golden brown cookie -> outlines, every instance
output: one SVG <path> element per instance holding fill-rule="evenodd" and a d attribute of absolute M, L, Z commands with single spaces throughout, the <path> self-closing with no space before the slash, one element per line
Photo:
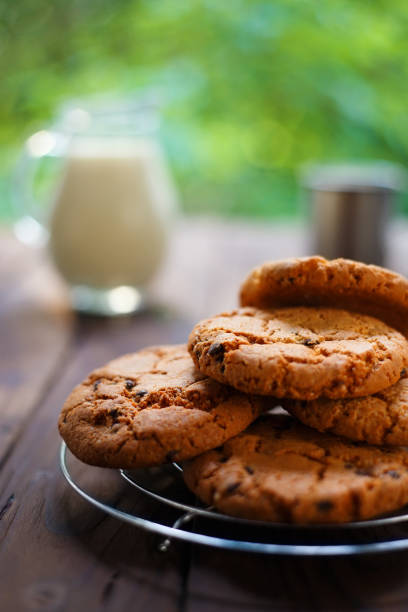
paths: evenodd
<path fill-rule="evenodd" d="M 254 308 L 242 308 L 198 323 L 190 334 L 189 349 L 194 361 L 201 372 L 221 382 L 229 384 L 242 391 L 257 394 L 308 400 L 323 396 L 331 398 L 354 397 L 372 394 L 391 385 L 399 379 L 401 371 L 408 363 L 408 342 L 401 334 L 375 318 L 332 308 L 293 307 L 289 308 L 262 310 Z"/>
<path fill-rule="evenodd" d="M 303 305 L 322 306 L 332 306 L 371 315 L 383 320 L 403 333 L 408 334 L 408 280 L 402 276 L 384 268 L 344 259 L 327 260 L 318 256 L 267 262 L 252 271 L 242 285 L 240 295 L 241 306 L 252 306 L 263 308 Z"/>
<path fill-rule="evenodd" d="M 314 523 L 336 523 L 361 520 L 398 509 L 408 503 L 408 452 L 399 448 L 391 449 L 364 445 L 327 434 L 322 434 L 304 426 L 288 415 L 277 415 L 271 414 L 260 418 L 244 432 L 226 442 L 221 448 L 209 451 L 184 465 L 184 479 L 188 487 L 206 504 L 215 506 L 221 512 L 243 518 L 301 524 Z"/>
<path fill-rule="evenodd" d="M 402 378 L 395 384 L 373 395 L 352 399 L 345 399 L 331 400 L 323 398 L 312 401 L 282 400 L 282 405 L 292 414 L 305 424 L 322 432 L 328 432 L 340 435 L 353 440 L 365 441 L 371 444 L 408 446 L 408 378 Z"/>
<path fill-rule="evenodd" d="M 197 371 L 184 345 L 147 348 L 139 352 L 121 357 L 92 372 L 85 381 L 74 389 L 66 401 L 59 419 L 59 428 L 61 435 L 72 452 L 84 462 L 103 467 L 130 468 L 150 466 L 193 457 L 206 450 L 217 446 L 246 428 L 266 406 L 264 399 L 249 396 L 211 380 Z"/>

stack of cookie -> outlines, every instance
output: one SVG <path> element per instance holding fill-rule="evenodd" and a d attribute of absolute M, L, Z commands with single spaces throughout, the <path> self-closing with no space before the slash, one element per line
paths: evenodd
<path fill-rule="evenodd" d="M 206 503 L 236 517 L 300 523 L 330 523 L 364 519 L 400 508 L 408 502 L 408 453 L 402 446 L 408 443 L 408 378 L 404 378 L 408 362 L 408 280 L 385 269 L 345 260 L 327 261 L 318 257 L 267 263 L 249 274 L 241 289 L 241 308 L 198 323 L 191 333 L 188 346 L 155 347 L 119 358 L 93 373 L 71 393 L 64 406 L 59 420 L 60 433 L 75 456 L 92 465 L 128 468 L 145 467 L 173 461 L 184 462 L 185 483 Z M 287 412 L 274 410 L 283 405 Z"/>

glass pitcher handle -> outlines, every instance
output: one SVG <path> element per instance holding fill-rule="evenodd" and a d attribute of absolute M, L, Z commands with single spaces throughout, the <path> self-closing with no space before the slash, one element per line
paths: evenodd
<path fill-rule="evenodd" d="M 39 161 L 43 158 L 49 156 L 60 156 L 62 148 L 66 146 L 66 137 L 59 133 L 48 130 L 42 130 L 29 137 L 26 141 L 22 152 L 15 168 L 12 180 L 12 199 L 18 218 L 14 225 L 14 233 L 20 241 L 31 246 L 44 246 L 48 240 L 48 232 L 45 215 L 41 213 L 41 209 L 34 196 L 34 179 Z"/>

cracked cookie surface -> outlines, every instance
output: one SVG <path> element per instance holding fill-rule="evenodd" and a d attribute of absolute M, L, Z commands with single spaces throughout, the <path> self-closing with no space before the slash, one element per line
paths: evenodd
<path fill-rule="evenodd" d="M 391 385 L 399 379 L 401 371 L 408 363 L 408 342 L 400 333 L 389 327 L 383 322 L 372 317 L 337 309 L 321 307 L 298 307 L 264 310 L 247 307 L 219 315 L 198 323 L 190 334 L 189 351 L 198 369 L 212 378 L 249 393 L 306 400 L 322 397 L 337 398 L 362 396 L 374 393 Z"/>
<path fill-rule="evenodd" d="M 379 318 L 406 335 L 408 334 L 408 280 L 403 276 L 382 267 L 345 259 L 327 260 L 319 256 L 314 256 L 267 262 L 251 271 L 241 286 L 240 295 L 240 305 L 266 308 L 301 305 L 318 306 L 332 306 L 366 314 Z"/>
<path fill-rule="evenodd" d="M 340 435 L 353 440 L 365 441 L 371 444 L 408 446 L 408 378 L 404 377 L 390 387 L 373 395 L 354 399 L 332 400 L 322 398 L 317 400 L 307 402 L 292 400 L 282 400 L 282 406 L 305 424 L 322 432 L 328 432 Z"/>
<path fill-rule="evenodd" d="M 123 356 L 92 372 L 85 381 L 75 388 L 65 402 L 59 420 L 59 428 L 61 435 L 72 452 L 84 462 L 103 467 L 128 468 L 151 466 L 192 457 L 218 445 L 246 428 L 266 406 L 265 399 L 246 395 L 210 379 L 197 371 L 184 345 L 174 346 L 152 347 L 136 353 Z"/>
<path fill-rule="evenodd" d="M 406 450 L 377 447 L 350 442 L 329 434 L 322 434 L 301 424 L 289 415 L 269 414 L 261 417 L 244 432 L 229 440 L 220 448 L 208 452 L 184 464 L 184 479 L 187 485 L 204 503 L 215 506 L 221 512 L 242 518 L 302 524 L 315 523 L 334 523 L 363 520 L 401 508 L 408 502 L 408 454 Z"/>

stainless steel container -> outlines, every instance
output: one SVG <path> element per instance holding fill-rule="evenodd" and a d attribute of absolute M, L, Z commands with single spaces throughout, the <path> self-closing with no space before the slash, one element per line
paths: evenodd
<path fill-rule="evenodd" d="M 384 233 L 391 213 L 394 194 L 402 187 L 404 180 L 403 172 L 399 167 L 386 163 L 374 163 L 365 165 L 328 165 L 310 166 L 303 170 L 302 179 L 303 185 L 309 190 L 311 206 L 313 252 L 324 256 L 329 259 L 343 257 L 380 265 L 384 264 L 385 256 Z"/>

